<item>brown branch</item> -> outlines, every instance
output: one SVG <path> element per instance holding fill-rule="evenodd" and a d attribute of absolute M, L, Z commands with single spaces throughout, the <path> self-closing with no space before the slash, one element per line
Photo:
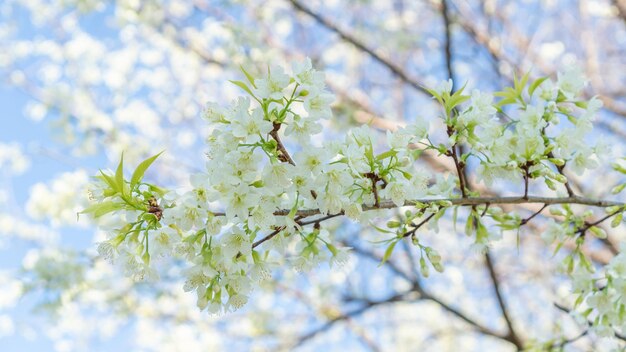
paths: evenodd
<path fill-rule="evenodd" d="M 585 225 L 580 228 L 576 233 L 584 234 L 584 233 L 592 227 L 596 226 L 607 220 L 612 217 L 624 211 L 621 209 L 618 210 L 608 214 L 600 219 L 590 223 L 585 223 Z"/>
<path fill-rule="evenodd" d="M 520 226 L 526 225 L 526 224 L 541 213 L 548 205 L 546 204 L 544 204 L 539 210 L 527 218 L 521 220 L 520 222 Z"/>
<path fill-rule="evenodd" d="M 454 87 L 455 83 L 455 77 L 452 65 L 453 65 L 452 43 L 451 28 L 451 22 L 449 14 L 448 1 L 446 0 L 442 0 L 441 5 L 441 12 L 443 19 L 444 23 L 445 41 L 444 49 L 446 66 L 449 79 L 452 79 L 453 85 L 452 91 L 455 91 Z"/>
<path fill-rule="evenodd" d="M 417 230 L 427 223 L 429 220 L 433 218 L 436 214 L 435 212 L 427 217 L 415 226 L 412 230 L 408 231 L 401 236 L 405 238 L 407 237 L 415 234 Z"/>
<path fill-rule="evenodd" d="M 515 345 L 519 350 L 523 350 L 523 343 L 520 338 L 517 334 L 515 330 L 502 294 L 501 292 L 499 280 L 495 271 L 494 264 L 490 255 L 488 251 L 485 254 L 485 262 L 488 269 L 494 291 L 503 317 L 504 318 L 509 331 L 509 333 L 506 338 L 509 341 Z"/>
<path fill-rule="evenodd" d="M 524 176 L 523 174 L 524 182 L 524 198 L 526 199 L 528 198 L 529 184 L 529 180 L 530 176 L 529 172 L 529 168 L 528 164 L 526 164 L 523 169 L 524 171 Z M 574 194 L 568 194 L 571 196 Z"/>
<path fill-rule="evenodd" d="M 425 292 L 422 292 L 421 297 L 423 299 L 432 301 L 438 304 L 445 310 L 467 323 L 473 328 L 482 334 L 494 337 L 511 342 L 507 338 L 507 336 L 496 332 L 486 327 L 472 319 L 459 310 L 449 305 L 442 301 L 438 298 L 431 295 Z"/>
<path fill-rule="evenodd" d="M 567 339 L 565 338 L 558 342 L 551 344 L 548 348 L 549 351 L 557 350 L 557 351 L 562 349 L 562 348 L 568 344 L 573 343 L 587 335 L 589 331 L 588 328 L 581 333 L 574 337 Z"/>
<path fill-rule="evenodd" d="M 613 5 L 617 8 L 618 11 L 617 14 L 624 22 L 626 25 L 626 0 L 612 0 Z"/>
<path fill-rule="evenodd" d="M 520 197 L 482 197 L 452 198 L 434 199 L 436 198 L 408 200 L 401 206 L 414 206 L 418 203 L 425 204 L 448 202 L 450 206 L 473 206 L 484 205 L 488 203 L 492 205 L 515 204 L 534 204 L 541 203 L 549 205 L 568 204 L 574 204 L 605 208 L 613 206 L 626 206 L 626 203 L 581 197 L 552 197 L 528 196 L 527 199 Z M 398 208 L 398 206 L 390 200 L 384 200 L 380 202 L 378 207 L 362 204 L 363 211 Z M 307 217 L 321 214 L 319 208 L 313 209 L 301 209 L 296 212 L 296 216 Z M 274 212 L 273 215 L 278 216 L 284 216 L 289 214 L 290 209 L 282 209 Z M 213 212 L 213 216 L 225 216 L 224 212 Z M 329 217 L 335 217 L 341 215 L 343 211 L 336 214 L 329 214 Z"/>
<path fill-rule="evenodd" d="M 458 175 L 459 181 L 459 185 L 463 199 L 467 197 L 466 190 L 466 186 L 465 175 L 463 170 L 463 166 L 461 164 L 458 159 L 456 144 L 451 147 L 451 150 L 447 153 L 453 158 L 455 167 Z"/>
<path fill-rule="evenodd" d="M 564 312 L 569 315 L 571 314 L 572 310 L 560 304 L 555 302 L 554 305 L 556 308 Z M 614 332 L 614 336 L 619 339 L 625 341 L 626 341 L 626 335 L 621 334 L 615 331 Z M 588 320 L 587 321 L 587 326 L 588 328 L 592 326 L 592 321 Z"/>
<path fill-rule="evenodd" d="M 255 248 L 266 241 L 270 240 L 272 238 L 286 228 L 286 226 L 281 226 L 266 236 L 259 240 L 253 243 L 252 248 Z"/>
<path fill-rule="evenodd" d="M 465 322 L 478 332 L 488 336 L 490 336 L 513 343 L 506 334 L 499 333 L 489 328 L 474 320 L 458 309 L 446 303 L 439 298 L 428 292 L 424 291 L 417 278 L 413 279 L 391 261 L 387 260 L 384 264 L 391 270 L 413 285 L 413 291 L 419 293 L 418 300 L 428 300 L 438 304 L 442 309 L 450 313 Z M 357 246 L 353 246 L 356 253 L 358 253 L 373 260 L 380 262 L 383 258 L 371 252 L 367 251 Z"/>
<path fill-rule="evenodd" d="M 336 25 L 330 21 L 306 6 L 298 0 L 288 0 L 296 10 L 306 14 L 314 19 L 315 21 L 329 30 L 337 34 L 343 40 L 353 45 L 358 49 L 368 55 L 373 59 L 391 71 L 391 72 L 405 83 L 412 87 L 416 90 L 429 96 L 430 95 L 422 86 L 418 81 L 408 75 L 405 71 L 390 60 L 377 53 L 363 42 L 351 34 L 341 29 Z"/>
<path fill-rule="evenodd" d="M 273 123 L 273 128 L 271 132 L 270 131 L 270 135 L 277 143 L 278 155 L 278 159 L 283 162 L 287 162 L 290 164 L 295 166 L 295 163 L 291 157 L 289 153 L 283 144 L 278 134 L 279 129 L 280 131 L 281 123 Z"/>
<path fill-rule="evenodd" d="M 300 337 L 296 343 L 290 349 L 294 349 L 319 334 L 331 328 L 335 323 L 350 319 L 361 315 L 370 309 L 374 307 L 388 304 L 403 300 L 404 296 L 415 291 L 412 290 L 406 291 L 408 292 L 396 294 L 385 299 L 376 301 L 365 301 L 366 303 L 361 307 L 347 313 L 342 314 L 330 320 L 323 325 Z"/>

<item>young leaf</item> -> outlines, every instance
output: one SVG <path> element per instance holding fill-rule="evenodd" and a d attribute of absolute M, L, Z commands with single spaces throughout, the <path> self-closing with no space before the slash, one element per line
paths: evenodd
<path fill-rule="evenodd" d="M 102 179 L 115 193 L 119 192 L 119 188 L 121 188 L 116 184 L 115 179 L 110 176 L 106 174 L 101 170 L 100 171 L 100 176 L 95 176 L 98 178 Z"/>
<path fill-rule="evenodd" d="M 124 205 L 120 203 L 116 203 L 111 201 L 105 201 L 107 202 L 98 203 L 90 206 L 79 213 L 80 214 L 92 214 L 94 218 L 97 218 L 108 213 L 121 209 Z"/>
<path fill-rule="evenodd" d="M 115 181 L 117 185 L 119 188 L 120 193 L 124 196 L 124 188 L 123 169 L 123 152 L 115 174 Z"/>
<path fill-rule="evenodd" d="M 133 173 L 131 179 L 131 190 L 137 184 L 141 181 L 146 171 L 151 165 L 164 151 L 161 152 L 151 157 L 146 159 L 139 164 Z"/>
<path fill-rule="evenodd" d="M 453 228 L 456 233 L 457 231 L 457 224 L 458 210 L 458 206 L 455 206 L 453 210 L 453 219 L 452 217 L 453 223 Z"/>
<path fill-rule="evenodd" d="M 388 260 L 392 253 L 394 249 L 396 244 L 397 244 L 398 240 L 396 240 L 391 243 L 390 243 L 385 252 L 381 262 L 379 265 L 380 266 L 381 266 Z"/>
<path fill-rule="evenodd" d="M 241 71 L 242 71 L 250 83 L 255 89 L 257 88 L 254 82 L 254 77 L 247 72 L 243 66 L 240 66 Z"/>
<path fill-rule="evenodd" d="M 532 97 L 534 92 L 544 81 L 548 79 L 548 77 L 543 77 L 534 81 L 528 88 L 528 93 L 530 97 Z"/>
<path fill-rule="evenodd" d="M 241 88 L 254 98 L 254 95 L 250 89 L 244 82 L 240 81 L 231 80 L 228 82 L 230 82 L 234 84 Z"/>

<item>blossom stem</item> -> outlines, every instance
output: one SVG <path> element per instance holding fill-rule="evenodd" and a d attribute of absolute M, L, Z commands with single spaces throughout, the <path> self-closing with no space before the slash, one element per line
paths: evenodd
<path fill-rule="evenodd" d="M 281 161 L 290 163 L 290 164 L 295 166 L 295 162 L 294 162 L 286 148 L 284 146 L 278 134 L 279 129 L 280 131 L 281 123 L 274 123 L 273 125 L 273 129 L 270 133 L 270 135 L 277 143 L 277 148 L 279 153 L 278 157 Z"/>

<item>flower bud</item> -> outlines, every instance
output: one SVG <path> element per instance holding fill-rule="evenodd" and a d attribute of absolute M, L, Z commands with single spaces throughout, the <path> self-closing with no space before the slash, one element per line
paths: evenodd
<path fill-rule="evenodd" d="M 429 268 L 423 256 L 420 259 L 420 271 L 423 277 L 427 278 L 428 276 L 429 278 Z"/>
<path fill-rule="evenodd" d="M 560 158 L 549 158 L 548 160 L 552 163 L 557 166 L 561 166 L 565 165 L 565 163 L 564 159 Z"/>
<path fill-rule="evenodd" d="M 621 184 L 612 188 L 611 193 L 613 194 L 617 194 L 619 193 L 626 188 L 626 183 L 622 183 L 624 184 Z"/>
<path fill-rule="evenodd" d="M 397 228 L 401 226 L 401 223 L 397 221 L 393 220 L 387 222 L 387 227 L 390 228 Z"/>
<path fill-rule="evenodd" d="M 565 176 L 561 174 L 557 174 L 554 179 L 558 182 L 564 184 L 568 182 L 567 178 Z"/>
<path fill-rule="evenodd" d="M 596 226 L 592 226 L 589 230 L 594 234 L 594 236 L 600 239 L 605 239 L 607 238 L 607 234 L 605 230 Z"/>
<path fill-rule="evenodd" d="M 566 215 L 563 210 L 564 209 L 558 208 L 550 208 L 549 211 L 551 215 L 560 216 L 564 216 Z"/>
<path fill-rule="evenodd" d="M 440 263 L 441 261 L 441 257 L 437 251 L 431 248 L 429 248 L 425 250 L 428 258 L 433 265 L 436 263 Z"/>

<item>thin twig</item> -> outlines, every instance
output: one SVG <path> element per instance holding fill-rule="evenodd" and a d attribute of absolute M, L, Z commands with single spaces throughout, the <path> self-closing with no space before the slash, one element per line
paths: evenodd
<path fill-rule="evenodd" d="M 272 238 L 286 228 L 286 226 L 281 226 L 266 236 L 259 240 L 253 243 L 252 248 L 255 248 L 266 241 L 270 240 Z"/>
<path fill-rule="evenodd" d="M 546 204 L 544 204 L 539 210 L 527 218 L 521 220 L 520 222 L 520 226 L 522 226 L 526 224 L 541 213 L 548 205 Z"/>
<path fill-rule="evenodd" d="M 419 223 L 412 229 L 409 231 L 406 232 L 401 236 L 405 238 L 412 235 L 416 233 L 416 231 L 424 225 L 437 214 L 435 212 L 424 219 Z"/>

